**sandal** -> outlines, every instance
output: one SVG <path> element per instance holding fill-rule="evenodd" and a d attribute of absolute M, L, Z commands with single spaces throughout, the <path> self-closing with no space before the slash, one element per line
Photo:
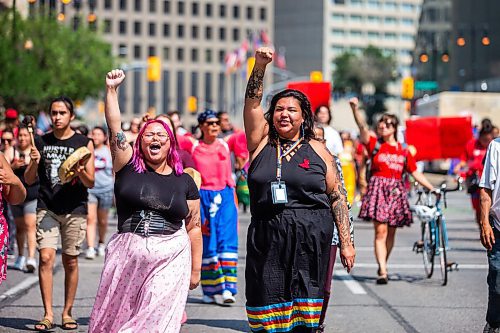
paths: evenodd
<path fill-rule="evenodd" d="M 388 284 L 388 275 L 387 271 L 386 274 L 382 275 L 381 272 L 380 267 L 377 271 L 378 279 L 377 277 L 376 284 L 379 285 L 384 285 Z"/>
<path fill-rule="evenodd" d="M 63 317 L 62 319 L 62 323 L 61 328 L 64 330 L 74 330 L 78 329 L 78 323 L 71 317 Z"/>
<path fill-rule="evenodd" d="M 54 328 L 55 328 L 55 326 L 48 318 L 44 318 L 34 325 L 34 328 L 36 331 L 45 332 Z M 43 326 L 43 328 L 40 328 L 40 326 Z"/>

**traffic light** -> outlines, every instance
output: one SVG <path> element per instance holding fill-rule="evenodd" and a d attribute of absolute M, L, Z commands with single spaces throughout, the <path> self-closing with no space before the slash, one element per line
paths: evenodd
<path fill-rule="evenodd" d="M 404 77 L 402 81 L 402 90 L 401 95 L 402 99 L 406 99 L 409 100 L 413 99 L 414 95 L 414 81 L 412 77 Z"/>
<path fill-rule="evenodd" d="M 321 71 L 313 71 L 311 72 L 310 73 L 310 81 L 313 82 L 323 82 L 323 76 Z"/>
<path fill-rule="evenodd" d="M 161 77 L 161 62 L 159 57 L 157 56 L 149 56 L 147 62 L 148 66 L 147 71 L 147 80 L 150 82 L 156 82 L 160 81 Z"/>
<path fill-rule="evenodd" d="M 192 113 L 196 113 L 198 108 L 197 105 L 197 98 L 194 96 L 189 96 L 187 100 L 187 107 L 189 112 Z"/>

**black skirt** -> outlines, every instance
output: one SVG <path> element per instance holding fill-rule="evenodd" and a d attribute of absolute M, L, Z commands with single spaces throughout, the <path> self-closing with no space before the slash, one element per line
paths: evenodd
<path fill-rule="evenodd" d="M 251 329 L 255 332 L 283 332 L 290 331 L 300 326 L 310 328 L 317 328 L 323 302 L 325 280 L 329 261 L 330 247 L 333 235 L 333 216 L 330 209 L 287 209 L 278 215 L 270 218 L 252 218 L 247 237 L 247 251 L 245 276 L 246 282 L 247 315 Z"/>

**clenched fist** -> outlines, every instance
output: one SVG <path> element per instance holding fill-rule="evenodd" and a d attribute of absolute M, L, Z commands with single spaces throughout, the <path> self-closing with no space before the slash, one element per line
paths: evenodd
<path fill-rule="evenodd" d="M 267 47 L 261 47 L 259 48 L 258 48 L 255 54 L 256 61 L 255 62 L 256 65 L 261 65 L 265 66 L 271 62 L 273 58 L 274 52 L 271 48 Z"/>
<path fill-rule="evenodd" d="M 350 99 L 349 102 L 350 105 L 352 110 L 356 110 L 358 107 L 359 102 L 357 97 L 354 97 Z"/>
<path fill-rule="evenodd" d="M 106 74 L 106 86 L 110 89 L 114 89 L 118 88 L 125 78 L 125 73 L 120 69 L 114 69 Z"/>

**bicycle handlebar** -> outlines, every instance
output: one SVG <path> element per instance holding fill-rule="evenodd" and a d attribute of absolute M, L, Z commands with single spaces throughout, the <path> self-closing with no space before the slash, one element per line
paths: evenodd
<path fill-rule="evenodd" d="M 444 205 L 447 209 L 446 193 L 450 192 L 461 191 L 462 191 L 463 187 L 463 185 L 462 187 L 464 181 L 462 177 L 459 176 L 455 178 L 457 185 L 455 188 L 449 189 L 447 187 L 446 182 L 443 182 L 440 187 L 434 190 L 425 189 L 419 188 L 417 191 L 418 197 L 417 204 L 421 202 L 421 197 L 423 193 L 427 194 L 432 193 L 436 198 L 435 206 L 436 205 L 437 206 L 440 202 L 440 201 L 443 196 L 444 201 Z"/>

